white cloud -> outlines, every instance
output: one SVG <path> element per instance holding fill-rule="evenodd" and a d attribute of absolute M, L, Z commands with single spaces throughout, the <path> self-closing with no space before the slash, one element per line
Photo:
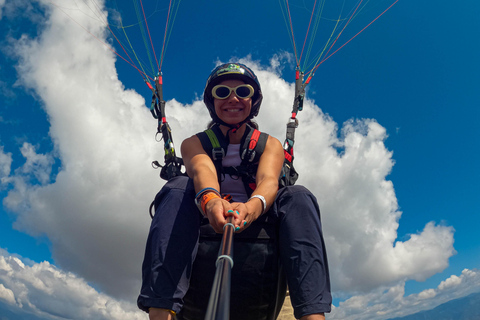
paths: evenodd
<path fill-rule="evenodd" d="M 34 235 L 46 235 L 52 243 L 53 257 L 58 265 L 77 274 L 112 296 L 133 300 L 139 292 L 140 267 L 149 224 L 148 205 L 163 183 L 151 168 L 150 162 L 161 157 L 161 145 L 154 142 L 151 125 L 153 121 L 142 96 L 131 90 L 126 90 L 118 79 L 115 67 L 115 56 L 56 7 L 50 7 L 46 27 L 37 39 L 23 37 L 17 42 L 16 49 L 21 61 L 18 67 L 20 79 L 24 86 L 35 91 L 44 106 L 50 121 L 50 136 L 62 165 L 54 183 L 49 183 L 52 155 L 38 155 L 29 143 L 23 146 L 22 152 L 26 158 L 25 173 L 33 173 L 44 185 L 30 184 L 21 171 L 10 177 L 15 185 L 3 202 L 17 215 L 16 227 Z M 393 185 L 387 178 L 394 164 L 392 153 L 383 145 L 388 133 L 373 119 L 350 120 L 340 127 L 311 100 L 306 100 L 303 111 L 299 114 L 300 124 L 297 135 L 295 164 L 300 174 L 299 184 L 304 184 L 318 197 L 329 257 L 333 288 L 337 292 L 373 291 L 370 295 L 358 296 L 347 301 L 342 308 L 357 312 L 373 300 L 380 313 L 386 311 L 378 306 L 387 304 L 379 295 L 401 300 L 403 289 L 395 283 L 409 279 L 424 279 L 447 268 L 449 257 L 454 254 L 452 227 L 430 224 L 404 242 L 396 241 L 400 215 Z M 291 110 L 294 86 L 284 81 L 279 74 L 281 63 L 273 58 L 271 67 L 260 66 L 248 58 L 243 61 L 254 67 L 261 82 L 265 98 L 258 120 L 262 129 L 283 141 L 286 122 Z M 209 117 L 201 100 L 185 106 L 174 100 L 168 102 L 168 117 L 176 143 L 203 129 Z M 68 14 L 97 37 L 105 38 L 105 27 L 83 13 L 89 9 L 68 11 Z M 32 281 L 32 289 L 49 292 L 44 282 L 34 286 Z M 71 279 L 57 269 L 49 273 L 62 278 Z M 51 266 L 44 263 L 36 268 L 53 270 Z M 6 169 L 8 158 L 1 161 Z"/>
<path fill-rule="evenodd" d="M 462 278 L 454 275 L 451 276 L 451 277 L 441 282 L 441 283 L 438 288 L 440 290 L 446 290 L 454 288 L 458 286 L 462 283 Z"/>
<path fill-rule="evenodd" d="M 31 21 L 35 21 L 37 23 L 41 23 L 41 18 L 40 7 L 38 6 L 39 2 L 35 1 L 25 0 L 18 0 L 12 1 L 0 0 L 0 21 L 7 19 L 8 20 L 23 19 L 27 16 Z"/>
<path fill-rule="evenodd" d="M 379 287 L 364 295 L 357 295 L 340 303 L 338 307 L 334 308 L 329 318 L 332 320 L 338 319 L 347 320 L 361 320 L 365 319 L 378 320 L 400 317 L 426 310 L 431 310 L 439 305 L 451 300 L 461 298 L 473 293 L 480 291 L 480 271 L 475 269 L 474 270 L 464 269 L 460 276 L 453 275 L 449 278 L 441 282 L 437 288 L 425 290 L 417 294 L 412 294 L 404 297 L 404 289 L 405 283 L 401 282 L 394 286 L 390 287 Z"/>
<path fill-rule="evenodd" d="M 20 150 L 21 154 L 26 160 L 25 164 L 17 171 L 17 174 L 24 175 L 30 175 L 34 177 L 36 181 L 40 182 L 41 184 L 45 184 L 49 182 L 53 163 L 54 161 L 50 154 L 37 154 L 34 146 L 29 143 L 25 142 L 22 146 Z"/>
<path fill-rule="evenodd" d="M 8 303 L 13 305 L 14 303 L 15 305 L 15 298 L 12 290 L 5 288 L 3 284 L 0 283 L 0 299 L 2 299 L 6 301 Z"/>
<path fill-rule="evenodd" d="M 0 248 L 0 300 L 10 305 L 12 310 L 20 310 L 30 313 L 43 319 L 59 319 L 56 317 L 74 319 L 146 319 L 146 315 L 137 309 L 133 302 L 120 301 L 98 292 L 90 286 L 81 278 L 69 272 L 65 272 L 46 262 L 36 263 L 9 254 L 4 250 Z M 367 319 L 378 320 L 403 316 L 431 309 L 449 300 L 463 297 L 480 290 L 480 271 L 464 269 L 459 276 L 454 275 L 442 282 L 437 288 L 425 290 L 417 294 L 404 296 L 404 281 L 390 287 L 379 287 L 366 294 L 353 296 L 334 308 L 328 319 L 357 320 Z M 447 282 L 455 285 L 444 286 Z"/>
<path fill-rule="evenodd" d="M 7 184 L 11 170 L 12 158 L 12 154 L 10 153 L 5 153 L 4 150 L 3 146 L 0 146 L 0 189 L 1 191 L 6 184 Z"/>
<path fill-rule="evenodd" d="M 422 300 L 426 299 L 430 299 L 436 296 L 436 293 L 434 289 L 428 289 L 423 291 L 418 294 L 418 299 Z"/>
<path fill-rule="evenodd" d="M 3 8 L 5 5 L 5 0 L 0 0 L 0 20 L 2 20 L 2 14 Z"/>
<path fill-rule="evenodd" d="M 45 317 L 49 319 L 122 319 L 129 320 L 146 318 L 145 314 L 137 309 L 135 304 L 114 299 L 98 292 L 90 286 L 82 279 L 69 272 L 65 272 L 46 262 L 27 265 L 19 258 L 9 255 L 5 250 L 0 250 L 0 299 L 12 306 L 39 317 Z"/>

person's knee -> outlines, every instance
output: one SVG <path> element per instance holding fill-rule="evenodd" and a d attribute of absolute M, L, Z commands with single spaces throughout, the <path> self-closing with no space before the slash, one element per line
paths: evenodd
<path fill-rule="evenodd" d="M 315 197 L 310 191 L 310 190 L 305 187 L 301 185 L 293 185 L 291 186 L 287 186 L 280 189 L 277 195 L 278 200 L 279 199 L 286 198 L 291 198 L 294 202 L 296 199 L 305 198 L 311 198 L 315 200 L 316 201 Z"/>
<path fill-rule="evenodd" d="M 156 211 L 161 201 L 166 194 L 173 190 L 179 190 L 185 194 L 188 193 L 195 195 L 195 191 L 192 179 L 187 176 L 178 176 L 169 180 L 156 195 L 154 201 L 154 207 L 155 211 Z"/>
<path fill-rule="evenodd" d="M 294 185 L 282 188 L 277 195 L 276 204 L 275 208 L 277 209 L 280 215 L 282 213 L 287 214 L 288 212 L 289 217 L 309 215 L 320 217 L 320 209 L 316 198 L 310 190 L 305 187 L 301 185 Z"/>
<path fill-rule="evenodd" d="M 187 176 L 177 176 L 167 181 L 163 188 L 189 190 L 194 189 L 193 182 L 193 180 Z"/>

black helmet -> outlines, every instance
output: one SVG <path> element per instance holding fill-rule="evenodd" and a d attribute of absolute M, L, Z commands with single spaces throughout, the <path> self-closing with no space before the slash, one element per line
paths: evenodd
<path fill-rule="evenodd" d="M 223 64 L 215 68 L 211 73 L 207 81 L 204 91 L 204 101 L 209 111 L 211 116 L 214 121 L 224 123 L 217 116 L 215 112 L 214 99 L 211 92 L 213 87 L 222 81 L 230 79 L 240 80 L 250 85 L 254 88 L 254 94 L 252 97 L 252 106 L 250 114 L 246 120 L 249 120 L 258 115 L 263 96 L 261 90 L 260 84 L 256 76 L 252 70 L 245 65 L 240 63 L 226 63 L 228 64 Z"/>

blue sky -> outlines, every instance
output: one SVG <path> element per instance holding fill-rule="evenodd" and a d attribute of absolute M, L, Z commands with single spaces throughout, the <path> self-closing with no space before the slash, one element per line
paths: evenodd
<path fill-rule="evenodd" d="M 434 307 L 437 303 L 479 290 L 480 241 L 476 235 L 480 223 L 478 151 L 479 91 L 480 70 L 478 38 L 480 4 L 475 1 L 426 3 L 400 0 L 388 12 L 319 67 L 307 90 L 308 103 L 300 117 L 296 154 L 300 181 L 317 194 L 321 207 L 333 277 L 336 310 L 331 319 L 366 318 L 382 319 L 407 314 L 382 300 L 396 296 L 403 305 L 418 305 L 410 312 Z M 100 38 L 109 36 L 96 13 L 102 1 L 0 1 L 2 46 L 0 58 L 0 191 L 3 201 L 0 213 L 0 304 L 53 320 L 50 301 L 27 310 L 20 297 L 21 290 L 3 277 L 8 270 L 34 274 L 41 280 L 43 274 L 71 274 L 71 285 L 44 281 L 45 286 L 77 296 L 95 289 L 98 295 L 114 304 L 125 299 L 132 303 L 138 285 L 139 267 L 148 226 L 147 206 L 163 183 L 149 163 L 163 157 L 161 145 L 155 142 L 156 122 L 149 115 L 150 92 L 135 69 L 111 53 L 83 27 Z M 240 6 L 224 1 L 182 1 L 179 7 L 162 66 L 167 113 L 178 147 L 182 139 L 202 129 L 207 120 L 201 97 L 206 77 L 218 61 L 241 60 L 253 66 L 261 79 L 266 97 L 259 117 L 260 127 L 282 140 L 293 97 L 294 63 L 292 47 L 278 1 L 242 1 Z M 160 52 L 168 4 L 167 0 L 144 3 L 157 56 Z M 346 42 L 394 1 L 371 1 L 345 30 L 336 47 Z M 290 1 L 297 47 L 302 44 L 310 14 L 311 1 Z M 106 1 L 111 25 L 120 14 L 126 26 L 137 22 L 131 2 Z M 317 52 L 332 29 L 329 20 L 338 17 L 338 8 L 326 2 L 324 17 L 313 48 Z M 147 59 L 138 27 L 126 28 L 136 52 Z M 125 310 L 126 318 L 141 317 L 131 305 Z M 109 273 L 126 279 L 119 284 L 109 277 Z M 359 300 L 366 304 L 361 311 L 354 307 Z M 356 1 L 345 1 L 346 7 L 353 8 Z M 34 301 L 34 289 L 27 296 Z"/>

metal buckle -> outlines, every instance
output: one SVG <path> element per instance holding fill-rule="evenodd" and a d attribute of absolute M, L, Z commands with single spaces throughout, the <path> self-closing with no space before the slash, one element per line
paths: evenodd
<path fill-rule="evenodd" d="M 256 152 L 257 151 L 248 149 L 249 157 L 248 162 L 252 162 L 254 160 Z M 247 155 L 247 149 L 246 149 L 242 152 L 241 159 L 244 160 L 245 158 L 246 153 Z"/>
<path fill-rule="evenodd" d="M 216 148 L 212 149 L 212 158 L 214 161 L 221 160 L 225 157 L 225 153 L 223 148 Z"/>

